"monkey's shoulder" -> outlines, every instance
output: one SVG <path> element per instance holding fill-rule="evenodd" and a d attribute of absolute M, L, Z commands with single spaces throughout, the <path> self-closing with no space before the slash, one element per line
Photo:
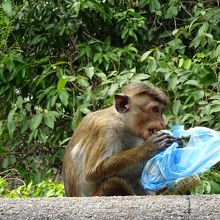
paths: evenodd
<path fill-rule="evenodd" d="M 91 113 L 84 117 L 80 124 L 81 128 L 82 126 L 84 127 L 86 126 L 87 128 L 92 127 L 92 128 L 97 129 L 109 128 L 109 125 L 111 128 L 115 128 L 120 127 L 121 122 L 120 119 L 119 115 L 117 113 L 114 109 L 115 108 L 109 107 L 111 108 L 108 108 L 96 111 Z M 112 120 L 113 119 L 115 120 Z"/>
<path fill-rule="evenodd" d="M 110 111 L 105 109 L 103 110 L 97 111 L 89 114 L 85 117 L 83 119 L 75 131 L 73 136 L 71 139 L 70 144 L 71 146 L 79 144 L 82 146 L 86 145 L 89 149 L 88 145 L 92 147 L 100 145 L 100 149 L 102 149 L 102 147 L 111 146 L 116 146 L 117 149 L 121 149 L 121 145 L 124 145 L 124 142 L 128 143 L 127 142 L 127 137 L 125 141 L 124 140 L 123 141 L 124 137 L 123 131 L 124 132 L 123 126 L 120 120 L 112 120 L 116 118 L 115 117 L 108 113 L 112 111 L 112 114 L 116 114 L 110 108 Z M 88 142 L 89 139 L 89 144 Z"/>

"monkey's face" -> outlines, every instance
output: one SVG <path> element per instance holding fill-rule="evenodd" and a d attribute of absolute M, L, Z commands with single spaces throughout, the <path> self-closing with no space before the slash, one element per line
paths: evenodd
<path fill-rule="evenodd" d="M 163 129 L 164 129 L 165 125 L 162 114 L 163 114 L 165 110 L 165 106 L 161 103 L 152 99 L 149 96 L 143 95 L 142 96 L 134 97 L 129 101 L 128 106 L 128 111 L 126 115 L 125 115 L 130 131 L 137 136 L 142 138 L 145 140 L 153 134 Z"/>

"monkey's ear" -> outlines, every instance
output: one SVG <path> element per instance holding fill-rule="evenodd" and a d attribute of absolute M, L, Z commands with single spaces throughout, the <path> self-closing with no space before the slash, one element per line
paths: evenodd
<path fill-rule="evenodd" d="M 129 111 L 129 104 L 128 106 L 129 101 L 129 97 L 127 95 L 123 94 L 118 94 L 116 95 L 115 96 L 115 106 L 116 110 L 120 113 L 124 113 Z"/>

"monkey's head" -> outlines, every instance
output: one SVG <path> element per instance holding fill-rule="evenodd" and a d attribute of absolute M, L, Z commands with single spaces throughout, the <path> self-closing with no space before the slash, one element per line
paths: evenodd
<path fill-rule="evenodd" d="M 163 114 L 166 108 L 168 103 L 168 99 L 166 95 L 159 89 L 151 85 L 147 85 L 143 83 L 133 83 L 123 88 L 121 94 L 115 95 L 115 108 L 121 115 L 122 121 L 123 119 L 125 123 L 128 130 L 133 134 L 146 140 L 150 136 L 155 133 L 165 128 L 165 124 L 163 118 Z"/>

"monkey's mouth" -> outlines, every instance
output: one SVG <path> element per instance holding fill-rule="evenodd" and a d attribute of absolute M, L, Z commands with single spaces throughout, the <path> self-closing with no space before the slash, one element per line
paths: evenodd
<path fill-rule="evenodd" d="M 157 133 L 159 131 L 155 128 L 152 128 L 148 129 L 149 136 L 153 136 L 152 135 Z"/>
<path fill-rule="evenodd" d="M 146 140 L 153 135 L 160 131 L 161 130 L 159 130 L 156 128 L 149 128 L 147 129 L 146 129 L 142 137 L 143 137 L 144 140 Z"/>

